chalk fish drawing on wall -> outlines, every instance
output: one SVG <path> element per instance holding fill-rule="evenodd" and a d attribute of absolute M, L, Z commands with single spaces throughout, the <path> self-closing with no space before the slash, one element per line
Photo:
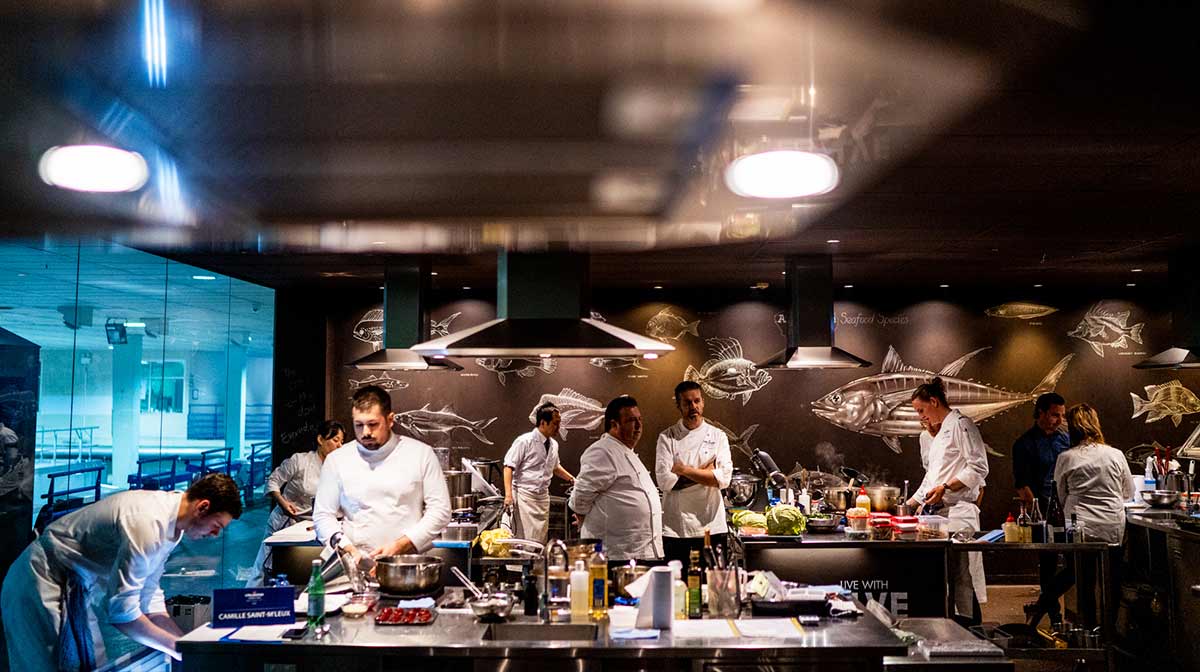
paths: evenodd
<path fill-rule="evenodd" d="M 443 337 L 449 335 L 451 323 L 463 313 L 456 312 L 439 321 L 430 320 L 430 337 L 433 338 Z"/>
<path fill-rule="evenodd" d="M 750 444 L 750 438 L 760 426 L 757 424 L 752 424 L 739 434 L 716 421 L 706 417 L 704 421 L 723 432 L 727 436 L 731 448 L 735 449 L 748 456 L 752 455 L 755 450 Z"/>
<path fill-rule="evenodd" d="M 906 365 L 890 345 L 880 373 L 852 381 L 812 403 L 814 414 L 841 428 L 867 435 L 880 437 L 889 448 L 897 453 L 901 452 L 900 437 L 917 437 L 922 430 L 918 416 L 910 404 L 911 396 L 916 387 L 938 375 L 943 379 L 950 406 L 978 423 L 1017 406 L 1033 401 L 1038 396 L 1053 390 L 1074 355 L 1064 356 L 1029 393 L 1016 392 L 957 377 L 960 370 L 974 356 L 987 348 L 972 351 L 948 364 L 937 373 Z M 989 454 L 1000 454 L 989 448 Z"/>
<path fill-rule="evenodd" d="M 383 324 L 384 314 L 380 307 L 366 312 L 353 328 L 352 334 L 355 339 L 372 345 L 375 350 L 381 349 L 382 345 L 384 328 Z"/>
<path fill-rule="evenodd" d="M 648 321 L 645 332 L 648 336 L 662 340 L 679 340 L 685 334 L 690 334 L 698 337 L 698 327 L 700 320 L 689 322 L 671 312 L 669 308 L 664 308 Z"/>
<path fill-rule="evenodd" d="M 1104 348 L 1127 349 L 1129 340 L 1142 345 L 1142 331 L 1145 323 L 1137 323 L 1132 326 L 1127 326 L 1131 311 L 1114 312 L 1103 309 L 1103 302 L 1098 302 L 1091 307 L 1080 322 L 1068 335 L 1088 343 L 1098 356 L 1104 357 Z"/>
<path fill-rule="evenodd" d="M 539 370 L 549 375 L 557 369 L 557 361 L 553 358 L 476 358 L 475 363 L 485 369 L 496 373 L 501 384 L 506 386 L 506 374 L 514 374 L 523 378 L 533 377 Z"/>
<path fill-rule="evenodd" d="M 618 369 L 631 367 L 642 370 L 651 370 L 643 365 L 640 357 L 634 356 L 619 356 L 617 357 L 597 357 L 589 359 L 588 362 L 591 366 L 604 369 L 610 373 Z"/>
<path fill-rule="evenodd" d="M 599 401 L 586 396 L 569 388 L 564 388 L 557 394 L 543 393 L 529 415 L 530 423 L 536 423 L 536 409 L 544 403 L 552 403 L 559 409 L 561 420 L 559 431 L 560 436 L 565 440 L 570 429 L 594 430 L 600 427 L 603 421 L 605 406 Z"/>
<path fill-rule="evenodd" d="M 485 420 L 471 421 L 455 413 L 449 405 L 437 411 L 430 410 L 427 403 L 422 408 L 396 414 L 394 422 L 395 427 L 410 434 L 415 438 L 424 439 L 433 434 L 444 434 L 448 436 L 456 429 L 465 430 L 482 443 L 491 445 L 494 443 L 482 432 L 498 418 L 494 417 Z"/>
<path fill-rule="evenodd" d="M 408 388 L 410 384 L 406 381 L 393 378 L 386 372 L 382 374 L 372 374 L 362 380 L 349 379 L 349 384 L 352 389 L 356 390 L 368 385 L 375 385 L 387 391 L 402 390 Z"/>
<path fill-rule="evenodd" d="M 1009 302 L 986 309 L 985 314 L 990 317 L 1012 319 L 1029 320 L 1045 316 L 1057 312 L 1057 308 L 1029 302 Z"/>
<path fill-rule="evenodd" d="M 1165 384 L 1145 386 L 1146 399 L 1142 399 L 1135 393 L 1130 393 L 1134 411 L 1131 418 L 1136 418 L 1143 414 L 1147 415 L 1146 424 L 1170 417 L 1177 428 L 1180 424 L 1184 415 L 1200 412 L 1200 398 L 1178 380 L 1173 380 Z"/>
<path fill-rule="evenodd" d="M 703 363 L 699 369 L 688 364 L 683 379 L 699 383 L 706 395 L 716 399 L 736 398 L 741 395 L 743 405 L 747 404 L 754 392 L 766 386 L 772 379 L 769 373 L 756 367 L 754 363 L 744 357 L 741 343 L 736 338 L 711 338 L 706 341 L 710 348 L 710 359 Z"/>

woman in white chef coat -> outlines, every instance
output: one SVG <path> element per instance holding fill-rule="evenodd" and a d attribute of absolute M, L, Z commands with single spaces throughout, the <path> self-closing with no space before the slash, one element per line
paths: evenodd
<path fill-rule="evenodd" d="M 927 505 L 948 507 L 946 516 L 973 531 L 979 530 L 979 509 L 977 502 L 989 470 L 985 444 L 974 421 L 949 406 L 943 382 L 938 376 L 931 381 L 918 386 L 911 398 L 911 404 L 922 422 L 938 429 L 928 446 L 928 466 L 923 481 L 909 502 L 911 506 Z M 981 621 L 980 604 L 986 602 L 986 589 L 981 556 L 971 552 L 966 563 L 956 563 L 950 568 L 955 610 L 961 619 L 974 623 Z"/>
<path fill-rule="evenodd" d="M 1067 522 L 1074 515 L 1084 531 L 1086 541 L 1102 541 L 1114 546 L 1116 557 L 1111 559 L 1110 566 L 1115 569 L 1120 568 L 1119 553 L 1125 530 L 1124 503 L 1134 496 L 1134 489 L 1130 479 L 1131 471 L 1124 453 L 1106 443 L 1096 411 L 1087 404 L 1078 404 L 1065 412 L 1071 447 L 1059 455 L 1055 463 L 1054 480 Z M 1045 614 L 1054 611 L 1055 603 L 1076 581 L 1074 562 L 1067 562 L 1039 598 L 1036 609 L 1027 619 L 1035 627 Z M 1091 588 L 1097 584 L 1089 566 L 1080 568 L 1089 573 L 1077 594 L 1080 613 L 1093 614 L 1094 592 Z M 1108 586 L 1097 586 L 1102 591 Z"/>
<path fill-rule="evenodd" d="M 227 474 L 215 473 L 203 477 L 183 492 L 132 490 L 111 495 L 52 522 L 9 568 L 0 595 L 0 609 L 7 644 L 10 670 L 24 672 L 51 672 L 63 669 L 93 669 L 105 662 L 103 641 L 90 597 L 104 593 L 108 621 L 117 631 L 139 643 L 179 658 L 175 645 L 182 633 L 167 613 L 163 592 L 158 586 L 169 555 L 184 536 L 194 540 L 219 535 L 242 511 L 240 488 Z"/>
<path fill-rule="evenodd" d="M 323 463 L 328 455 L 342 446 L 345 436 L 344 427 L 336 421 L 326 420 L 316 433 L 314 450 L 295 454 L 287 458 L 270 474 L 266 484 L 266 495 L 277 504 L 268 518 L 265 537 L 269 537 L 276 532 L 297 522 L 297 514 L 309 509 L 315 496 Z M 262 586 L 271 571 L 271 557 L 264 539 L 254 564 L 254 573 L 246 583 L 247 587 Z"/>

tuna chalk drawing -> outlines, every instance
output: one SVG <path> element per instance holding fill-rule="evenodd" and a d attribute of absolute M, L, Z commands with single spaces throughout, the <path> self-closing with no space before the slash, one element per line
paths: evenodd
<path fill-rule="evenodd" d="M 445 434 L 448 438 L 452 431 L 458 429 L 465 430 L 482 443 L 489 445 L 494 443 L 482 432 L 498 418 L 494 417 L 486 420 L 472 421 L 459 415 L 448 405 L 437 411 L 430 410 L 427 403 L 422 408 L 396 414 L 394 424 L 397 429 L 408 433 L 415 438 L 424 439 L 433 434 Z"/>
<path fill-rule="evenodd" d="M 972 351 L 948 364 L 937 373 L 906 365 L 890 345 L 880 373 L 852 381 L 812 403 L 814 414 L 839 427 L 862 434 L 879 437 L 894 452 L 901 453 L 900 437 L 918 437 L 922 430 L 920 420 L 909 402 L 916 387 L 939 375 L 943 380 L 950 406 L 978 423 L 1013 408 L 1035 400 L 1039 395 L 1053 391 L 1074 355 L 1064 356 L 1029 393 L 1015 392 L 956 376 L 970 359 L 987 348 Z M 989 448 L 990 454 L 999 454 Z"/>

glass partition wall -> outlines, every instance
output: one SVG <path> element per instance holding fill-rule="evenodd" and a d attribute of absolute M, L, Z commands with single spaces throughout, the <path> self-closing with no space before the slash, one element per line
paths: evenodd
<path fill-rule="evenodd" d="M 274 291 L 102 239 L 47 239 L 0 242 L 0 352 L 0 436 L 6 450 L 0 470 L 0 510 L 7 532 L 18 537 L 15 550 L 3 558 L 3 572 L 23 547 L 35 519 L 40 524 L 93 499 L 131 488 L 184 489 L 196 472 L 215 469 L 232 473 L 248 495 L 247 512 L 218 539 L 198 542 L 184 541 L 173 555 L 162 583 L 167 594 L 207 594 L 215 587 L 240 585 L 248 575 L 262 537 L 267 512 L 261 488 L 270 465 Z M 113 631 L 108 631 L 109 657 L 130 646 Z M 21 371 L 29 373 L 28 391 L 15 382 Z"/>

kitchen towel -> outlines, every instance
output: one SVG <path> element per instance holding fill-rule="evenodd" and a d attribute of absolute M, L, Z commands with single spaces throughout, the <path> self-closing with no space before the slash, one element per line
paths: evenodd
<path fill-rule="evenodd" d="M 640 596 L 635 627 L 639 629 L 653 628 L 658 629 L 671 629 L 674 620 L 673 603 L 673 581 L 670 567 L 654 567 L 647 572 L 648 582 L 644 591 Z"/>

